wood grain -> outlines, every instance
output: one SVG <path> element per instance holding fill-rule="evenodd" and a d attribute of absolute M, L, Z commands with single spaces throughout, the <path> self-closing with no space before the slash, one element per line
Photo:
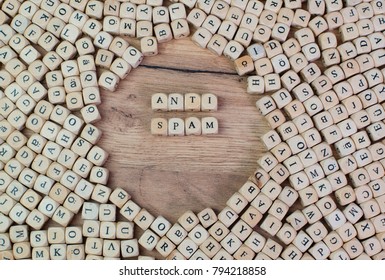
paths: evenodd
<path fill-rule="evenodd" d="M 187 209 L 197 213 L 207 207 L 211 207 L 218 212 L 222 209 L 228 199 L 247 179 L 257 167 L 257 159 L 265 151 L 259 137 L 268 130 L 267 124 L 257 111 L 255 104 L 257 97 L 246 93 L 246 80 L 236 74 L 231 61 L 223 57 L 218 57 L 196 46 L 188 39 L 161 44 L 159 56 L 145 58 L 141 66 L 131 72 L 129 76 L 119 84 L 118 90 L 114 93 L 102 92 L 103 101 L 100 109 L 103 119 L 97 125 L 104 131 L 100 145 L 111 154 L 106 165 L 111 171 L 109 187 L 122 187 L 128 191 L 136 202 L 156 216 L 162 215 L 174 223 Z M 169 118 L 174 116 L 185 118 L 193 115 L 199 117 L 211 115 L 217 117 L 219 124 L 219 134 L 214 136 L 161 137 L 150 135 L 150 120 L 154 117 L 162 117 Z M 191 92 L 201 93 L 210 92 L 216 94 L 219 99 L 219 108 L 217 112 L 203 113 L 177 112 L 158 113 L 151 110 L 151 95 L 157 92 L 169 93 L 174 92 L 186 93 Z"/>

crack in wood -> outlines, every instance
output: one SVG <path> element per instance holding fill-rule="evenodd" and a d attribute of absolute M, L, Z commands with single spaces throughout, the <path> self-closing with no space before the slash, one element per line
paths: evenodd
<path fill-rule="evenodd" d="M 200 74 L 207 74 L 226 75 L 237 76 L 238 78 L 238 74 L 234 72 L 215 71 L 207 70 L 202 70 L 186 69 L 173 67 L 169 67 L 154 65 L 148 65 L 142 64 L 138 67 L 142 67 L 150 69 L 156 69 L 174 71 L 187 73 Z"/>

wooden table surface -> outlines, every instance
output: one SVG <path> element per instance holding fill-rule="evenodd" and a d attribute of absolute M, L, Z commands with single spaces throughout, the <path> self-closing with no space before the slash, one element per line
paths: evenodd
<path fill-rule="evenodd" d="M 187 209 L 197 213 L 207 207 L 213 208 L 217 213 L 222 209 L 230 196 L 241 187 L 256 169 L 259 156 L 266 151 L 259 137 L 269 130 L 267 123 L 257 110 L 255 103 L 259 96 L 246 94 L 246 78 L 238 76 L 231 61 L 224 57 L 218 57 L 207 50 L 198 47 L 188 38 L 161 44 L 159 50 L 159 55 L 152 57 L 146 57 L 140 66 L 131 72 L 125 80 L 121 81 L 116 93 L 102 91 L 102 104 L 99 108 L 103 119 L 96 125 L 104 131 L 99 145 L 110 153 L 106 166 L 110 171 L 109 187 L 123 187 L 132 195 L 133 200 L 155 216 L 162 215 L 173 224 Z M 150 134 L 150 119 L 156 117 L 178 117 L 185 118 L 193 115 L 198 117 L 215 116 L 219 122 L 219 134 L 214 136 L 159 137 Z M 176 92 L 215 93 L 219 99 L 219 107 L 217 112 L 177 112 L 158 113 L 151 110 L 151 95 L 158 92 L 169 93 Z"/>

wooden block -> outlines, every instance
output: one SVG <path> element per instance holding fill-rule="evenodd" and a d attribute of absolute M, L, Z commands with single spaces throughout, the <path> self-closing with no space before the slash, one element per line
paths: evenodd
<path fill-rule="evenodd" d="M 318 195 L 314 187 L 312 186 L 308 186 L 310 187 L 307 187 L 298 191 L 299 196 L 301 200 L 301 204 L 304 206 L 307 206 L 313 204 L 318 201 Z"/>
<path fill-rule="evenodd" d="M 199 248 L 207 257 L 212 258 L 218 253 L 221 248 L 221 245 L 211 236 L 205 240 L 199 247 Z"/>
<path fill-rule="evenodd" d="M 247 29 L 253 32 L 256 28 L 258 24 L 258 18 L 255 14 L 249 13 L 245 13 L 243 16 L 240 24 L 239 27 Z"/>
<path fill-rule="evenodd" d="M 385 187 L 383 181 L 379 179 L 371 181 L 368 185 L 369 186 L 372 193 L 373 193 L 373 197 L 375 197 L 375 198 L 383 195 L 385 190 L 384 187 Z"/>
<path fill-rule="evenodd" d="M 241 218 L 245 223 L 252 227 L 254 227 L 259 223 L 263 216 L 261 212 L 256 209 L 255 207 L 251 206 L 247 208 L 242 215 Z"/>
<path fill-rule="evenodd" d="M 352 259 L 357 257 L 363 253 L 363 247 L 361 243 L 358 239 L 354 238 L 343 245 L 343 249 L 346 251 L 350 258 L 352 258 Z"/>
<path fill-rule="evenodd" d="M 252 227 L 246 222 L 242 220 L 240 220 L 232 227 L 231 232 L 235 234 L 241 241 L 245 241 L 250 235 L 253 231 Z"/>
<path fill-rule="evenodd" d="M 307 147 L 311 148 L 322 142 L 322 138 L 320 133 L 317 129 L 313 128 L 311 128 L 302 133 L 302 137 L 303 137 L 306 143 Z"/>
<path fill-rule="evenodd" d="M 82 207 L 84 200 L 81 196 L 82 195 L 89 198 L 87 193 L 85 192 L 79 191 L 76 189 L 75 188 L 75 192 L 77 192 L 80 194 L 78 195 L 75 193 L 70 193 L 67 197 L 63 204 L 64 207 L 68 210 L 75 214 L 77 214 L 80 210 L 81 206 Z M 81 186 L 80 188 L 88 189 L 90 185 L 86 185 L 82 183 L 82 179 L 77 186 Z"/>
<path fill-rule="evenodd" d="M 131 197 L 124 189 L 120 188 L 116 188 L 111 194 L 109 197 L 109 200 L 115 205 L 119 208 L 122 208 L 123 206 Z"/>
<path fill-rule="evenodd" d="M 277 233 L 277 237 L 285 244 L 287 245 L 291 243 L 295 238 L 297 236 L 297 232 L 290 224 L 286 223 L 285 223 Z"/>
<path fill-rule="evenodd" d="M 187 17 L 186 10 L 184 4 L 180 3 L 173 3 L 168 7 L 171 21 L 173 21 L 179 19 L 184 19 Z"/>
<path fill-rule="evenodd" d="M 207 208 L 198 213 L 198 218 L 203 227 L 208 228 L 218 220 L 218 218 L 214 211 L 210 208 Z"/>
<path fill-rule="evenodd" d="M 52 220 L 63 226 L 67 226 L 71 221 L 74 215 L 74 213 L 70 211 L 66 208 L 62 206 L 59 206 L 56 210 L 52 217 Z M 67 198 L 68 200 L 68 197 Z"/>
<path fill-rule="evenodd" d="M 269 238 L 268 238 L 263 249 L 262 248 L 262 253 L 266 254 L 269 258 L 273 259 L 277 259 L 281 253 L 283 249 L 283 248 L 280 244 L 273 240 Z"/>
<path fill-rule="evenodd" d="M 84 260 L 85 258 L 85 248 L 84 244 L 76 244 L 74 245 L 67 245 L 67 260 Z"/>
<path fill-rule="evenodd" d="M 171 111 L 184 111 L 184 95 L 177 93 L 172 93 L 168 95 L 168 110 Z M 159 102 L 159 99 L 158 100 Z"/>
<path fill-rule="evenodd" d="M 337 39 L 336 35 L 332 32 L 325 32 L 321 34 L 320 34 L 317 39 L 318 39 L 318 43 L 320 48 L 322 51 L 331 48 L 336 48 L 337 46 Z"/>
<path fill-rule="evenodd" d="M 99 238 L 87 238 L 86 242 L 85 243 L 85 253 L 88 255 L 92 255 L 101 256 L 103 252 L 103 239 Z"/>
<path fill-rule="evenodd" d="M 1 205 L 0 209 L 3 214 L 8 215 L 10 211 L 16 203 L 17 202 L 5 193 L 3 193 L 0 197 L 0 201 Z M 24 203 L 23 204 L 24 206 Z"/>
<path fill-rule="evenodd" d="M 130 222 L 117 222 L 116 229 L 116 238 L 119 239 L 132 239 L 134 236 L 134 223 Z"/>
<path fill-rule="evenodd" d="M 120 242 L 121 248 L 120 250 L 121 252 L 122 257 L 125 258 L 135 257 L 139 255 L 139 251 L 138 240 L 136 239 L 132 239 L 130 240 L 125 240 Z"/>
<path fill-rule="evenodd" d="M 232 209 L 235 213 L 239 214 L 248 204 L 248 202 L 245 197 L 243 197 L 240 193 L 236 192 L 230 197 L 231 198 L 227 201 L 226 205 Z"/>
<path fill-rule="evenodd" d="M 170 118 L 168 121 L 168 135 L 171 136 L 184 136 L 185 134 L 184 122 L 183 119 L 177 118 Z M 161 128 L 162 130 L 163 132 L 163 128 Z M 159 124 L 159 121 L 158 122 Z M 159 125 L 158 126 L 159 128 Z"/>
<path fill-rule="evenodd" d="M 183 19 L 175 19 L 177 20 L 173 20 L 170 25 L 173 33 L 174 39 L 182 39 L 190 35 L 190 31 L 187 20 Z"/>
<path fill-rule="evenodd" d="M 233 210 L 229 207 L 227 206 L 223 208 L 223 209 L 218 215 L 218 220 L 226 226 L 228 227 L 235 222 L 238 217 L 238 214 Z"/>
<path fill-rule="evenodd" d="M 301 47 L 302 47 L 308 44 L 315 42 L 315 37 L 311 28 L 306 27 L 298 30 L 294 33 L 294 38 L 297 40 Z"/>
<path fill-rule="evenodd" d="M 348 138 L 340 140 L 334 144 L 337 151 L 340 156 L 343 157 L 353 153 L 356 149 L 355 148 L 354 142 L 348 136 Z"/>
<path fill-rule="evenodd" d="M 266 238 L 254 231 L 248 238 L 245 242 L 244 244 L 256 253 L 260 252 L 265 246 L 266 242 Z"/>
<path fill-rule="evenodd" d="M 98 220 L 99 214 L 99 204 L 91 202 L 86 202 L 83 204 L 82 211 L 82 219 L 85 220 Z"/>
<path fill-rule="evenodd" d="M 270 172 L 276 165 L 277 167 L 278 161 L 274 156 L 272 153 L 267 153 L 263 155 L 262 155 L 258 161 L 258 163 L 266 172 Z"/>
<path fill-rule="evenodd" d="M 223 52 L 228 43 L 228 42 L 223 36 L 216 34 L 214 34 L 212 38 L 210 40 L 207 45 L 207 49 L 211 51 L 213 53 L 219 56 L 222 55 Z"/>
<path fill-rule="evenodd" d="M 243 10 L 236 6 L 233 6 L 231 5 L 226 15 L 225 20 L 231 21 L 232 22 L 238 26 L 239 26 L 241 21 L 244 14 Z"/>
<path fill-rule="evenodd" d="M 12 250 L 14 259 L 16 260 L 27 259 L 31 258 L 31 252 L 32 252 L 31 248 L 31 244 L 28 242 L 19 242 L 14 244 L 13 243 L 13 248 Z"/>
<path fill-rule="evenodd" d="M 273 27 L 272 29 L 272 33 L 271 35 L 272 39 L 278 40 L 280 42 L 285 42 L 289 34 L 289 31 L 290 29 L 288 25 L 284 23 L 277 22 Z M 285 21 L 291 21 L 291 19 L 289 18 L 294 16 L 294 12 L 293 15 L 287 16 L 285 16 Z M 277 19 L 280 20 L 280 18 Z M 279 14 L 278 17 L 280 16 Z"/>
<path fill-rule="evenodd" d="M 286 118 L 283 114 L 281 110 L 277 109 L 267 114 L 265 117 L 268 122 L 271 129 L 274 129 L 278 127 L 283 124 L 286 120 Z"/>
<path fill-rule="evenodd" d="M 29 235 L 28 226 L 24 225 L 17 225 L 15 226 L 11 226 L 9 229 L 9 237 L 8 235 L 9 240 L 13 243 L 24 242 L 28 242 L 29 240 Z"/>
<path fill-rule="evenodd" d="M 319 68 L 316 64 L 312 63 L 309 63 L 308 65 L 303 68 L 300 72 L 300 76 L 304 79 L 305 82 L 310 83 L 312 82 L 321 75 L 321 72 Z"/>
<path fill-rule="evenodd" d="M 137 225 L 144 230 L 148 229 L 155 219 L 156 218 L 145 209 L 141 209 L 134 219 L 135 224 Z"/>
<path fill-rule="evenodd" d="M 296 135 L 286 140 L 286 142 L 288 145 L 292 153 L 293 154 L 297 154 L 305 150 L 306 150 L 307 146 L 305 141 L 303 137 L 300 135 Z"/>
<path fill-rule="evenodd" d="M 368 256 L 372 256 L 377 254 L 381 252 L 382 250 L 380 242 L 377 237 L 374 236 L 362 242 L 362 244 L 364 248 L 364 250 Z"/>
<path fill-rule="evenodd" d="M 236 41 L 246 48 L 249 46 L 253 37 L 253 32 L 247 28 L 243 27 L 240 27 L 236 33 L 234 39 Z"/>
<path fill-rule="evenodd" d="M 53 86 L 49 88 L 47 93 L 49 102 L 54 105 L 55 104 L 62 104 L 66 102 L 66 93 L 65 89 L 62 84 L 61 86 Z M 64 84 L 64 80 L 62 80 L 63 82 Z"/>
<path fill-rule="evenodd" d="M 300 78 L 297 73 L 292 70 L 290 70 L 283 74 L 282 77 L 281 82 L 284 87 L 289 91 L 290 91 L 300 84 Z"/>
<path fill-rule="evenodd" d="M 272 96 L 279 109 L 281 109 L 285 107 L 287 105 L 293 100 L 292 97 L 286 89 L 281 89 L 272 94 Z"/>
<path fill-rule="evenodd" d="M 202 136 L 203 135 L 219 134 L 218 133 L 219 129 L 218 120 L 214 117 L 205 117 L 201 119 Z"/>
<path fill-rule="evenodd" d="M 161 216 L 158 216 L 152 223 L 150 227 L 155 233 L 161 237 L 165 235 L 171 227 L 171 223 Z"/>
<path fill-rule="evenodd" d="M 235 68 L 238 74 L 238 75 L 242 76 L 251 72 L 254 71 L 254 64 L 252 59 L 250 56 L 246 55 L 235 60 L 234 62 Z"/>
<path fill-rule="evenodd" d="M 145 37 L 141 38 L 141 50 L 144 56 L 154 56 L 158 54 L 158 43 L 156 38 L 152 36 L 147 36 L 149 37 Z"/>
<path fill-rule="evenodd" d="M 220 243 L 224 250 L 225 250 L 230 254 L 232 255 L 233 254 L 239 249 L 242 244 L 241 240 L 233 233 L 229 233 Z"/>
<path fill-rule="evenodd" d="M 274 201 L 268 212 L 268 213 L 277 218 L 280 220 L 282 220 L 286 215 L 289 209 L 289 206 L 285 204 L 285 203 L 278 199 Z"/>
<path fill-rule="evenodd" d="M 375 199 L 371 199 L 360 204 L 360 206 L 364 214 L 364 217 L 367 219 L 373 218 L 381 213 L 380 207 L 376 200 Z"/>
<path fill-rule="evenodd" d="M 151 100 L 151 104 L 152 110 L 157 111 L 168 111 L 168 97 L 166 94 L 162 93 L 155 93 L 157 94 L 153 94 Z"/>
<path fill-rule="evenodd" d="M 178 245 L 186 238 L 188 233 L 187 232 L 180 224 L 176 223 L 169 229 L 169 230 L 166 235 L 169 240 L 171 240 L 172 243 Z"/>
<path fill-rule="evenodd" d="M 273 216 L 269 214 L 268 214 L 261 224 L 260 227 L 260 228 L 264 230 L 271 235 L 273 235 L 274 236 L 279 230 L 282 226 L 282 222 L 280 220 Z"/>
<path fill-rule="evenodd" d="M 283 54 L 283 49 L 281 43 L 276 40 L 271 40 L 263 44 L 267 58 L 271 59 L 276 56 L 282 54 Z"/>
<path fill-rule="evenodd" d="M 321 241 L 317 243 L 316 243 L 309 249 L 309 253 L 317 260 L 324 260 L 328 258 L 331 252 L 330 251 L 326 244 L 322 241 Z"/>
<path fill-rule="evenodd" d="M 375 228 L 376 232 L 377 233 L 382 233 L 383 231 L 384 224 L 382 223 L 384 216 L 384 214 L 380 214 L 377 216 L 372 218 L 371 220 Z M 378 238 L 381 234 L 377 234 Z M 379 238 L 380 240 L 383 238 Z M 382 241 L 383 243 L 383 240 Z"/>
<path fill-rule="evenodd" d="M 140 63 L 141 63 L 143 59 L 143 55 L 140 51 L 135 48 L 131 46 L 127 48 L 123 55 L 123 59 L 125 60 L 134 68 L 138 67 Z"/>
<path fill-rule="evenodd" d="M 188 238 L 190 238 L 193 242 L 199 246 L 200 245 L 210 236 L 208 231 L 202 226 L 200 225 L 196 225 L 188 234 Z"/>
<path fill-rule="evenodd" d="M 100 233 L 100 221 L 92 220 L 85 220 L 83 224 L 82 233 L 84 237 L 87 237 L 87 239 L 92 238 L 98 238 Z"/>
<path fill-rule="evenodd" d="M 120 252 L 121 242 L 117 240 L 104 240 L 103 243 L 103 256 L 111 258 L 119 258 L 120 256 Z M 128 250 L 130 251 L 131 249 L 134 250 L 133 248 L 129 248 Z M 137 251 L 138 253 L 138 250 Z"/>
<path fill-rule="evenodd" d="M 108 221 L 113 222 L 116 220 L 116 205 L 112 204 L 100 204 L 99 207 L 99 218 L 98 220 L 102 222 L 104 221 Z"/>
<path fill-rule="evenodd" d="M 67 149 L 63 149 L 60 153 L 56 160 L 57 160 L 58 163 L 68 168 L 72 168 L 75 162 L 78 157 L 77 153 L 76 155 L 72 150 Z M 72 177 L 74 178 L 67 178 L 72 180 L 70 181 L 72 182 L 79 176 L 75 174 L 75 177 L 72 173 Z M 71 182 L 67 182 L 65 185 L 67 188 L 72 189 L 72 187 L 67 184 Z M 63 176 L 65 179 L 64 175 L 63 173 Z"/>
<path fill-rule="evenodd" d="M 51 189 L 49 193 L 49 195 L 52 199 L 61 204 L 63 203 L 70 192 L 71 191 L 64 186 L 58 183 L 56 183 Z"/>
<path fill-rule="evenodd" d="M 335 48 L 331 48 L 329 49 L 323 50 L 321 56 L 323 65 L 327 67 L 338 64 L 342 61 L 341 60 L 338 50 Z"/>
<path fill-rule="evenodd" d="M 373 194 L 371 189 L 368 185 L 365 185 L 355 188 L 355 192 L 357 203 L 362 203 L 369 200 L 373 198 Z"/>
<path fill-rule="evenodd" d="M 173 37 L 170 25 L 167 23 L 163 23 L 156 25 L 154 28 L 154 32 L 158 43 L 162 43 L 167 42 L 173 39 Z"/>
<path fill-rule="evenodd" d="M 197 29 L 192 36 L 192 41 L 197 45 L 202 48 L 205 48 L 210 40 L 212 36 L 212 35 L 208 29 L 201 27 Z"/>
<path fill-rule="evenodd" d="M 198 250 L 198 245 L 193 242 L 190 238 L 186 238 L 178 245 L 177 250 L 187 259 L 191 258 L 194 253 Z"/>
<path fill-rule="evenodd" d="M 379 253 L 371 257 L 371 259 L 376 260 L 383 260 L 384 258 L 384 253 L 382 252 Z M 363 255 L 362 253 L 361 257 Z M 368 257 L 367 260 L 369 260 Z"/>
<path fill-rule="evenodd" d="M 303 255 L 301 251 L 295 246 L 294 245 L 290 245 L 282 252 L 281 257 L 285 260 L 300 260 Z"/>
<path fill-rule="evenodd" d="M 109 239 L 115 239 L 116 237 L 116 223 L 114 222 L 100 222 L 100 238 Z"/>
<path fill-rule="evenodd" d="M 357 231 L 353 225 L 349 222 L 347 222 L 336 230 L 336 231 L 339 235 L 344 243 L 345 243 L 351 240 L 356 237 L 357 233 Z"/>
<path fill-rule="evenodd" d="M 65 242 L 68 244 L 79 244 L 83 242 L 82 233 L 82 229 L 83 228 L 74 226 L 72 227 L 67 227 L 65 231 Z"/>
<path fill-rule="evenodd" d="M 171 252 L 171 254 L 165 259 L 170 260 L 186 260 L 186 259 L 176 248 L 175 250 Z"/>
<path fill-rule="evenodd" d="M 185 119 L 185 131 L 186 135 L 201 135 L 202 133 L 202 127 L 201 120 L 198 118 L 194 117 L 190 117 Z"/>
<path fill-rule="evenodd" d="M 304 214 L 306 218 L 308 223 L 311 224 L 315 223 L 318 221 L 322 218 L 322 214 L 318 208 L 313 204 L 302 209 L 302 213 Z"/>
<path fill-rule="evenodd" d="M 49 227 L 48 230 L 48 243 L 51 244 L 57 244 L 64 243 L 65 241 L 65 228 L 63 227 Z"/>
<path fill-rule="evenodd" d="M 156 250 L 164 257 L 166 258 L 168 256 L 175 250 L 176 246 L 165 236 L 163 236 L 159 241 L 156 246 Z"/>
<path fill-rule="evenodd" d="M 87 105 L 91 104 L 98 105 L 101 103 L 100 92 L 100 91 L 99 87 L 87 87 L 89 88 L 85 88 L 82 90 L 83 100 L 84 104 Z M 117 73 L 122 74 L 120 71 Z M 114 65 L 113 63 L 112 67 Z"/>
<path fill-rule="evenodd" d="M 294 239 L 293 241 L 293 245 L 297 247 L 296 248 L 303 253 L 307 251 L 313 243 L 314 242 L 308 234 L 301 230 Z"/>
<path fill-rule="evenodd" d="M 253 260 L 255 256 L 255 253 L 249 247 L 245 245 L 241 245 L 241 246 L 234 254 L 234 259 L 239 260 Z"/>
<path fill-rule="evenodd" d="M 201 25 L 201 26 L 209 31 L 210 31 L 211 34 L 215 34 L 218 30 L 220 26 L 222 21 L 216 16 L 212 14 L 211 14 L 207 16 Z M 221 36 L 221 37 L 225 38 L 222 36 Z"/>
<path fill-rule="evenodd" d="M 287 159 L 288 158 L 292 155 L 292 152 L 289 146 L 284 142 L 283 142 L 271 149 L 271 152 L 275 157 L 278 161 L 280 163 Z M 279 164 L 271 170 L 270 175 L 274 180 L 277 179 L 272 176 L 272 172 L 274 175 L 274 169 L 275 171 L 278 166 L 283 167 Z M 283 173 L 280 174 L 284 175 Z"/>
<path fill-rule="evenodd" d="M 342 225 L 346 223 L 346 219 L 343 213 L 338 209 L 335 210 L 326 216 L 325 215 L 325 219 L 327 223 L 332 230 L 335 230 L 342 226 Z"/>
<path fill-rule="evenodd" d="M 302 103 L 298 100 L 294 100 L 287 105 L 284 108 L 285 113 L 287 114 L 290 119 L 293 119 L 305 113 L 305 109 Z"/>
<path fill-rule="evenodd" d="M 272 204 L 272 200 L 266 195 L 262 193 L 261 193 L 256 196 L 256 197 L 251 203 L 252 206 L 256 208 L 256 210 L 263 214 L 268 211 L 268 210 Z"/>
<path fill-rule="evenodd" d="M 13 221 L 7 216 L 2 213 L 0 213 L 0 220 L 1 222 L 0 227 L 0 231 L 3 233 L 7 232 L 10 226 L 12 225 Z"/>
<path fill-rule="evenodd" d="M 301 53 L 300 55 L 301 47 L 301 46 L 298 41 L 294 38 L 291 38 L 282 43 L 283 52 L 284 52 L 286 56 L 291 58 L 292 56 L 296 55 L 301 58 L 304 56 Z M 299 60 L 295 60 L 291 59 L 292 61 L 296 61 L 297 64 Z M 302 62 L 305 63 L 305 61 Z M 291 64 L 293 64 L 292 62 Z"/>
<path fill-rule="evenodd" d="M 106 203 L 112 191 L 111 190 L 111 189 L 105 186 L 98 184 L 94 187 L 91 197 L 94 201 L 101 203 Z M 129 202 L 128 200 L 127 204 Z"/>
<path fill-rule="evenodd" d="M 94 165 L 87 160 L 81 157 L 79 157 L 75 162 L 73 166 L 73 171 L 77 174 L 81 176 L 83 178 L 87 178 L 89 175 L 93 166 Z M 80 186 L 78 189 L 80 190 Z M 90 196 L 90 193 L 89 194 Z"/>
<path fill-rule="evenodd" d="M 197 28 L 201 27 L 203 23 L 207 17 L 207 15 L 205 12 L 198 8 L 193 8 L 189 13 L 187 17 L 187 21 L 195 27 Z M 154 24 L 157 24 L 158 18 L 161 20 L 161 18 L 158 14 L 157 16 L 153 15 L 154 19 Z M 167 15 L 168 14 L 168 10 L 166 8 L 165 10 L 165 15 L 167 11 Z M 167 16 L 167 23 L 169 22 L 169 18 Z"/>
<path fill-rule="evenodd" d="M 94 123 L 99 121 L 100 119 L 101 121 L 101 116 L 98 109 L 96 105 L 92 105 L 92 104 L 84 107 L 80 110 L 84 121 L 86 122 L 84 123 Z"/>
<path fill-rule="evenodd" d="M 281 138 L 278 133 L 274 130 L 272 130 L 262 135 L 261 139 L 268 150 L 270 150 L 282 142 Z M 284 126 L 285 124 L 281 125 Z"/>
<path fill-rule="evenodd" d="M 49 217 L 52 217 L 58 208 L 60 204 L 51 198 L 47 196 L 43 198 L 39 204 L 38 209 L 40 212 Z"/>
<path fill-rule="evenodd" d="M 357 238 L 360 240 L 366 239 L 374 235 L 375 233 L 375 228 L 373 224 L 370 220 L 362 220 L 354 225 L 357 231 Z"/>

